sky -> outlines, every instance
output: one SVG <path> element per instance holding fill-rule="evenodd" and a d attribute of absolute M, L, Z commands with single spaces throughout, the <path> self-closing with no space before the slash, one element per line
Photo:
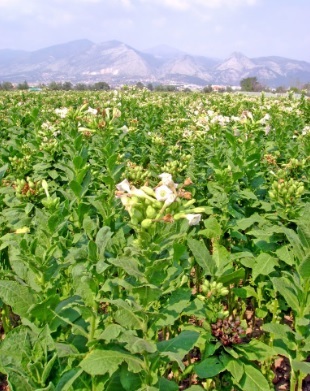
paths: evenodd
<path fill-rule="evenodd" d="M 0 49 L 19 49 L 31 51 L 80 39 L 88 39 L 96 43 L 118 40 L 137 49 L 142 50 L 165 44 L 191 54 L 222 59 L 228 58 L 232 52 L 240 52 L 251 58 L 273 55 L 310 62 L 310 35 L 309 30 L 310 0 L 305 0 L 0 0 Z"/>

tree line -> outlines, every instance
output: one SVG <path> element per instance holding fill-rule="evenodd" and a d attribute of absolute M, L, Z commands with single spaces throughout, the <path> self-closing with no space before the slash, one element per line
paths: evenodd
<path fill-rule="evenodd" d="M 92 84 L 79 82 L 75 85 L 69 81 L 61 82 L 52 81 L 47 84 L 39 84 L 37 88 L 45 89 L 55 91 L 68 91 L 72 90 L 81 91 L 107 91 L 111 89 L 110 85 L 103 81 L 96 82 Z M 260 83 L 256 77 L 248 77 L 240 80 L 240 86 L 242 91 L 251 92 L 274 91 L 272 92 L 283 93 L 289 90 L 297 93 L 305 90 L 307 95 L 310 95 L 310 83 L 306 83 L 297 87 L 292 87 L 288 88 L 281 86 L 271 90 L 270 88 Z M 135 85 L 136 88 L 146 88 L 152 91 L 173 92 L 181 89 L 176 85 L 158 84 L 147 83 L 146 85 L 141 82 L 137 82 Z M 27 81 L 22 82 L 15 85 L 8 81 L 0 82 L 0 90 L 10 91 L 11 90 L 28 90 L 30 87 Z M 233 92 L 232 87 L 228 86 L 222 86 L 222 88 L 217 89 L 217 92 Z M 202 92 L 207 93 L 213 92 L 214 90 L 210 84 L 202 88 Z M 187 92 L 191 91 L 190 88 L 185 88 L 180 90 Z M 122 87 L 126 89 L 126 86 Z"/>

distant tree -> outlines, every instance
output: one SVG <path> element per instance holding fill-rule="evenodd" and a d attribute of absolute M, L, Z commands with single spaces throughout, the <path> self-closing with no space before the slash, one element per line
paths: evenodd
<path fill-rule="evenodd" d="M 276 89 L 276 93 L 284 93 L 288 90 L 283 86 L 278 86 Z"/>
<path fill-rule="evenodd" d="M 72 90 L 73 86 L 73 84 L 71 82 L 67 81 L 62 84 L 62 89 L 66 91 Z"/>
<path fill-rule="evenodd" d="M 6 91 L 13 90 L 14 88 L 13 84 L 10 82 L 2 82 L 0 85 L 0 90 L 4 90 Z"/>
<path fill-rule="evenodd" d="M 212 86 L 210 85 L 208 85 L 206 86 L 202 89 L 203 94 L 204 93 L 211 93 L 212 91 Z"/>
<path fill-rule="evenodd" d="M 158 84 L 160 85 L 156 85 L 155 90 L 155 91 L 172 92 L 177 91 L 177 87 L 173 85 L 168 85 Z"/>
<path fill-rule="evenodd" d="M 136 83 L 136 88 L 141 89 L 145 88 L 144 87 L 144 84 L 143 83 L 139 81 L 139 82 Z"/>
<path fill-rule="evenodd" d="M 27 81 L 22 82 L 24 83 L 20 83 L 17 85 L 17 89 L 20 90 L 27 90 L 29 89 L 29 85 L 28 85 Z"/>
<path fill-rule="evenodd" d="M 54 81 L 50 82 L 48 85 L 48 89 L 51 90 L 55 91 L 63 89 L 62 88 L 62 83 L 58 83 Z"/>
<path fill-rule="evenodd" d="M 146 86 L 147 89 L 151 91 L 155 90 L 154 89 L 154 87 L 152 83 L 148 83 Z"/>
<path fill-rule="evenodd" d="M 76 90 L 80 91 L 84 91 L 88 90 L 88 86 L 84 83 L 77 83 L 74 88 Z"/>
<path fill-rule="evenodd" d="M 310 95 L 310 82 L 309 82 L 305 84 L 304 84 L 302 88 L 306 93 L 307 97 L 308 96 Z"/>
<path fill-rule="evenodd" d="M 108 83 L 102 81 L 100 82 L 96 82 L 92 87 L 92 89 L 97 90 L 102 90 L 106 91 L 110 90 L 110 87 Z"/>
<path fill-rule="evenodd" d="M 226 86 L 226 92 L 233 92 L 233 90 L 231 86 Z"/>
<path fill-rule="evenodd" d="M 189 87 L 187 87 L 183 89 L 183 93 L 184 92 L 188 93 L 192 91 Z"/>
<path fill-rule="evenodd" d="M 240 83 L 241 88 L 243 91 L 254 92 L 262 91 L 263 88 L 262 87 L 260 83 L 258 82 L 257 77 L 249 77 L 241 80 Z"/>

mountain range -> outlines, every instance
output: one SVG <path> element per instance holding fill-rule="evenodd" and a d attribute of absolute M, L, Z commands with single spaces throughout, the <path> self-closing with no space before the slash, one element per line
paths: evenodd
<path fill-rule="evenodd" d="M 230 85 L 239 85 L 241 80 L 248 77 L 256 77 L 261 84 L 271 87 L 283 86 L 287 87 L 310 82 L 310 63 L 303 61 L 274 56 L 250 58 L 241 53 L 235 52 L 225 59 L 192 55 L 164 45 L 141 51 L 119 41 L 112 41 L 97 43 L 84 39 L 48 47 L 34 51 L 27 51 L 7 49 L 0 49 L 0 81 L 42 83 L 70 81 L 75 84 L 80 82 L 89 83 L 104 81 L 114 85 L 135 83 L 139 81 L 145 83 L 169 83 L 204 86 L 209 84 Z"/>

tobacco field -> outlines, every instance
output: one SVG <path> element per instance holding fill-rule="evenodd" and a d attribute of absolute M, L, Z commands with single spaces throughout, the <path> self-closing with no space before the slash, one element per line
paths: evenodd
<path fill-rule="evenodd" d="M 157 93 L 142 89 L 128 87 L 118 91 L 94 92 L 0 92 L 0 375 L 2 390 L 19 391 L 191 391 L 214 390 L 227 391 L 310 390 L 310 100 L 305 95 L 297 98 L 291 94 L 271 97 L 224 93 L 205 94 L 198 92 Z"/>

